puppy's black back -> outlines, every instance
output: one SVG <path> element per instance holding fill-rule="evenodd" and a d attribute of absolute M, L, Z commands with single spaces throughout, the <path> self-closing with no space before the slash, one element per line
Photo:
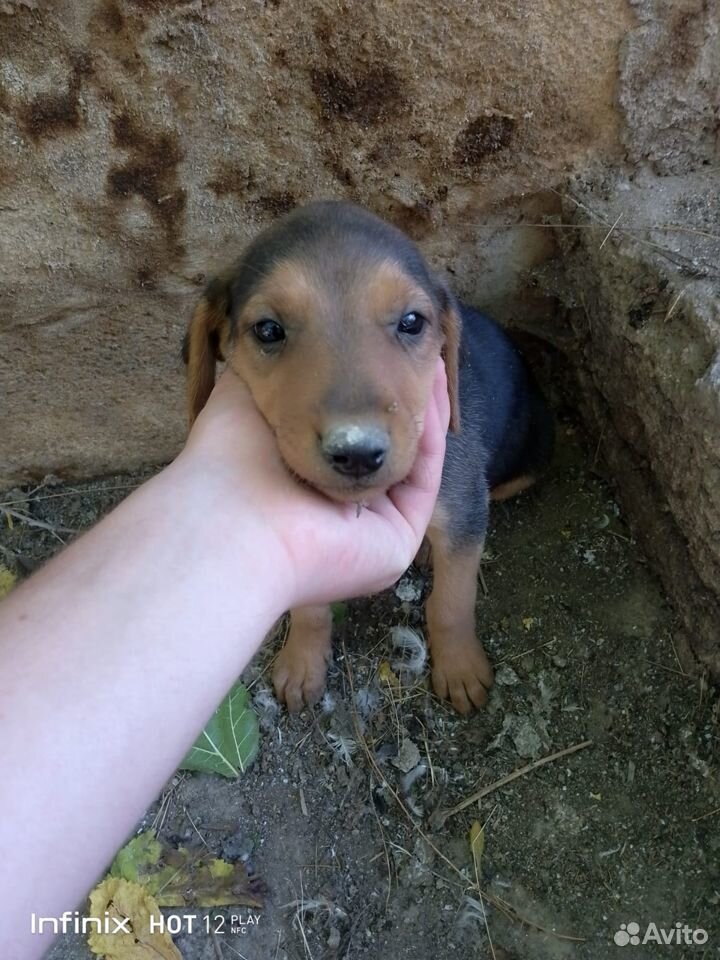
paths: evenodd
<path fill-rule="evenodd" d="M 471 307 L 461 303 L 462 330 L 459 385 L 460 391 L 461 429 L 458 435 L 448 434 L 446 458 L 439 501 L 447 516 L 449 534 L 456 543 L 475 540 L 484 534 L 487 523 L 489 492 L 499 485 L 524 476 L 537 476 L 550 460 L 554 436 L 553 419 L 537 386 L 518 350 L 498 324 Z"/>

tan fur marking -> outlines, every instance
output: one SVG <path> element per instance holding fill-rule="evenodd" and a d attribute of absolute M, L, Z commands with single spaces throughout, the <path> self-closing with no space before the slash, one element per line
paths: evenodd
<path fill-rule="evenodd" d="M 407 309 L 414 309 L 428 316 L 434 315 L 435 308 L 423 289 L 413 282 L 397 263 L 391 260 L 384 260 L 376 268 L 368 270 L 368 277 L 362 288 L 355 293 L 363 299 L 358 305 L 359 309 L 369 310 L 371 315 L 379 318 L 392 317 Z M 461 326 L 455 307 L 451 306 L 439 316 L 444 343 L 441 354 L 445 362 L 451 411 L 449 429 L 453 432 L 458 432 L 460 428 L 459 381 L 459 354 Z"/>
<path fill-rule="evenodd" d="M 536 477 L 529 475 L 523 475 L 494 487 L 490 492 L 490 499 L 497 502 L 506 500 L 526 490 L 535 483 Z"/>
<path fill-rule="evenodd" d="M 187 371 L 188 393 L 188 409 L 189 425 L 193 423 L 205 405 L 214 386 L 217 354 L 212 341 L 213 335 L 220 339 L 220 327 L 225 322 L 224 310 L 203 298 L 195 308 L 188 331 L 188 366 Z"/>
<path fill-rule="evenodd" d="M 459 361 L 461 330 L 460 319 L 454 306 L 449 306 L 441 316 L 441 327 L 445 340 L 442 350 L 442 355 L 445 365 L 450 406 L 450 417 L 449 428 L 451 432 L 458 433 L 461 427 L 459 384 Z"/>
<path fill-rule="evenodd" d="M 452 549 L 444 529 L 444 519 L 441 512 L 427 532 L 432 546 L 433 589 L 426 606 L 429 645 L 431 650 L 433 688 L 440 697 L 449 698 L 456 709 L 464 715 L 484 705 L 493 679 L 492 669 L 481 643 L 476 636 L 475 617 L 478 571 L 483 545 L 478 544 L 462 549 Z"/>
<path fill-rule="evenodd" d="M 395 261 L 385 260 L 377 264 L 370 264 L 366 267 L 362 282 L 353 284 L 347 300 L 349 313 L 360 316 L 366 313 L 377 322 L 390 322 L 401 317 L 403 311 L 416 310 L 426 316 L 433 316 L 435 312 L 433 305 L 422 288 L 413 281 Z"/>
<path fill-rule="evenodd" d="M 360 260 L 354 251 L 338 245 L 319 252 L 313 260 L 289 259 L 277 263 L 259 284 L 237 318 L 236 337 L 228 362 L 249 388 L 260 411 L 274 431 L 282 457 L 295 474 L 332 497 L 357 502 L 402 480 L 412 467 L 422 426 L 422 414 L 431 390 L 435 364 L 442 342 L 437 323 L 411 350 L 396 339 L 393 326 L 406 310 L 418 310 L 432 319 L 434 307 L 428 295 L 393 261 Z M 355 422 L 376 424 L 387 431 L 391 439 L 389 456 L 377 475 L 360 485 L 336 472 L 324 457 L 318 441 L 334 423 L 350 418 Z M 281 349 L 264 352 L 254 340 L 249 328 L 265 317 L 278 320 L 288 335 Z"/>
<path fill-rule="evenodd" d="M 298 608 L 292 610 L 290 628 L 286 642 L 276 659 L 272 678 L 277 697 L 281 702 L 285 702 L 291 712 L 299 712 L 305 704 L 311 705 L 319 699 L 325 689 L 328 660 L 331 654 L 332 614 L 331 607 L 322 605 Z"/>
<path fill-rule="evenodd" d="M 329 302 L 322 285 L 318 283 L 311 269 L 299 261 L 288 259 L 277 264 L 261 282 L 253 295 L 246 303 L 238 319 L 239 328 L 248 322 L 257 322 L 264 310 L 275 313 L 286 323 L 292 324 L 293 319 L 311 316 L 318 316 L 326 323 L 331 320 L 332 314 Z"/>

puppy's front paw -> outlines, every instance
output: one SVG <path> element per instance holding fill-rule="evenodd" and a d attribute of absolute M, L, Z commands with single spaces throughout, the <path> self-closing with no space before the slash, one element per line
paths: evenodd
<path fill-rule="evenodd" d="M 433 688 L 440 698 L 449 699 L 456 710 L 463 714 L 469 714 L 474 709 L 483 707 L 487 701 L 488 691 L 493 683 L 493 671 L 482 645 L 472 633 L 465 637 L 451 636 L 443 637 L 433 636 L 431 648 L 432 656 L 432 676 Z"/>
<path fill-rule="evenodd" d="M 298 712 L 306 705 L 311 705 L 318 701 L 325 690 L 329 652 L 289 642 L 280 652 L 275 663 L 272 679 L 278 701 L 286 703 L 289 712 Z"/>

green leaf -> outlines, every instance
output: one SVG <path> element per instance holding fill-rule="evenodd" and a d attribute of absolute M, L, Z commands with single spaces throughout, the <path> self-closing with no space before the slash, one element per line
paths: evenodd
<path fill-rule="evenodd" d="M 155 835 L 154 831 L 148 830 L 131 839 L 117 854 L 110 868 L 110 876 L 122 878 L 132 882 L 139 882 L 142 876 L 159 863 L 162 852 L 161 846 Z"/>
<path fill-rule="evenodd" d="M 345 602 L 339 601 L 341 602 L 333 602 L 331 606 L 333 622 L 338 625 L 344 622 L 347 616 L 348 610 L 348 604 Z"/>
<path fill-rule="evenodd" d="M 164 907 L 246 905 L 260 908 L 263 904 L 262 890 L 248 874 L 244 863 L 232 863 L 212 857 L 209 852 L 162 846 L 152 829 L 133 838 L 118 853 L 110 869 L 110 878 L 125 880 L 133 884 L 139 884 Z"/>
<path fill-rule="evenodd" d="M 4 565 L 0 564 L 0 599 L 6 596 L 13 588 L 16 582 L 16 576 Z"/>
<path fill-rule="evenodd" d="M 237 682 L 215 712 L 179 769 L 220 774 L 229 778 L 235 778 L 243 774 L 258 753 L 259 734 L 257 717 L 248 702 L 248 691 L 242 683 Z"/>

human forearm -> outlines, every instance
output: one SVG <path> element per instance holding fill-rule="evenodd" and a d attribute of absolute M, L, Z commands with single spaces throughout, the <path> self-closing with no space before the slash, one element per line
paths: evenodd
<path fill-rule="evenodd" d="M 177 765 L 274 620 L 288 607 L 316 604 L 385 588 L 400 575 L 417 551 L 432 511 L 440 480 L 449 407 L 441 363 L 414 466 L 406 481 L 362 507 L 334 503 L 294 481 L 280 458 L 273 435 L 256 410 L 246 389 L 232 374 L 222 377 L 177 461 L 134 494 L 101 523 L 12 595 L 0 608 L 0 741 L 4 753 L 0 784 L 0 957 L 31 960 L 48 944 L 30 937 L 30 913 L 53 917 L 76 905 Z"/>
<path fill-rule="evenodd" d="M 0 785 L 0 849 L 15 869 L 0 871 L 0 931 L 10 922 L 15 932 L 28 936 L 31 911 L 50 917 L 74 906 L 87 890 L 88 878 L 99 873 L 178 763 L 230 685 L 254 653 L 286 602 L 278 588 L 276 554 L 263 557 L 263 534 L 242 514 L 229 515 L 220 493 L 179 464 L 169 468 L 127 500 L 115 512 L 7 600 L 0 609 L 0 714 L 3 730 L 3 776 Z M 2 956 L 31 956 L 19 949 L 20 940 L 7 944 L 0 933 Z M 59 885 L 48 866 L 62 864 L 63 882 Z M 18 876 L 17 869 L 32 870 L 32 876 Z M 243 539 L 254 546 L 243 552 Z"/>

